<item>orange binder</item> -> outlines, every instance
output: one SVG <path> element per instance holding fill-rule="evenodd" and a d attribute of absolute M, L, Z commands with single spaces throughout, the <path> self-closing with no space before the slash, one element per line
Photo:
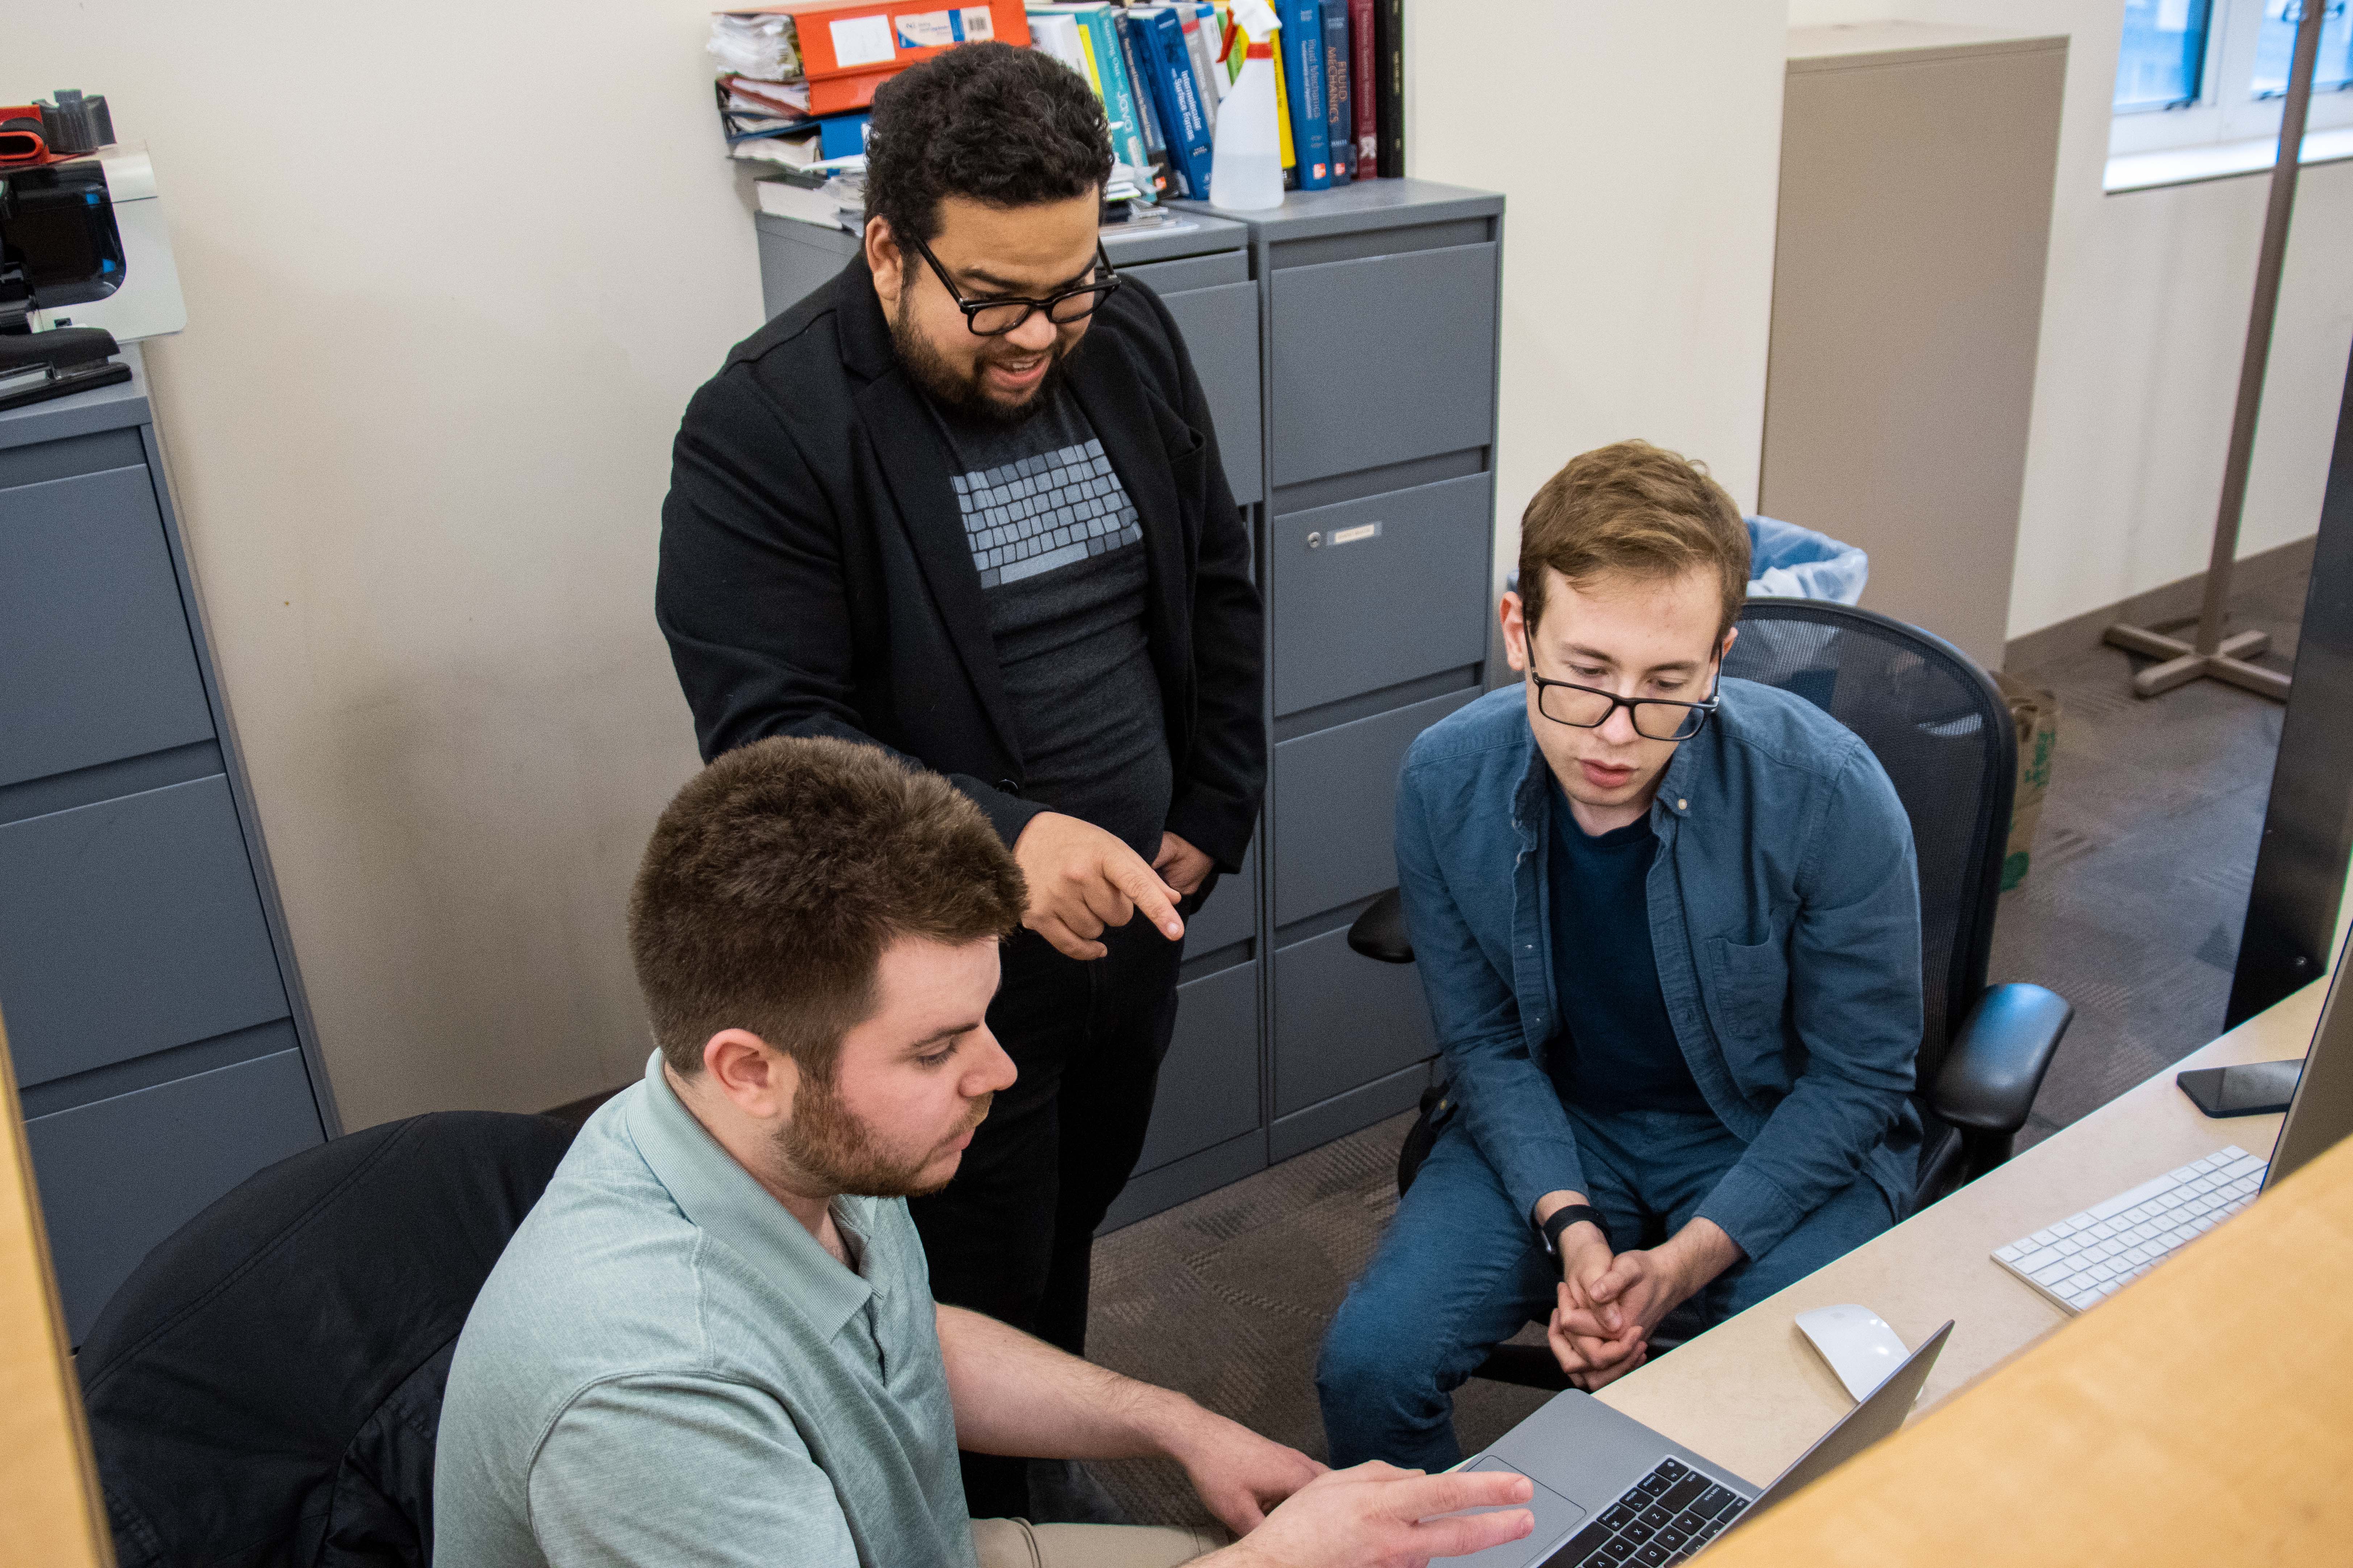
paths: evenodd
<path fill-rule="evenodd" d="M 782 4 L 730 9 L 730 14 L 786 15 L 794 20 L 801 62 L 810 89 L 809 113 L 818 116 L 869 109 L 876 87 L 902 69 L 961 43 L 992 39 L 1024 47 L 1030 42 L 1024 0 L 985 0 L 959 5 L 951 0 L 791 0 Z"/>

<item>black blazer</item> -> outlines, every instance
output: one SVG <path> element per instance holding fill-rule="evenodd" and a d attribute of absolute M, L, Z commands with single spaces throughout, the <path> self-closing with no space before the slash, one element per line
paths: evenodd
<path fill-rule="evenodd" d="M 863 257 L 739 346 L 691 402 L 674 445 L 672 485 L 664 505 L 656 607 L 706 759 L 769 734 L 830 735 L 881 743 L 944 774 L 981 805 L 1008 846 L 1042 805 L 1020 797 L 1024 768 L 952 481 L 952 452 L 898 362 Z M 1175 784 L 1166 826 L 1233 871 L 1250 839 L 1264 782 L 1260 600 L 1250 575 L 1250 542 L 1224 476 L 1207 405 L 1177 329 L 1154 291 L 1132 278 L 1102 307 L 1066 364 L 1070 385 L 1138 511 L 1151 573 L 1146 631 L 1164 700 Z"/>

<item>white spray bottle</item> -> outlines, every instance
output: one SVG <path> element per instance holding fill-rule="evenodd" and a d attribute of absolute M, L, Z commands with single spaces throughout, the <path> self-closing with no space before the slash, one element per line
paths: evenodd
<path fill-rule="evenodd" d="M 1272 37 L 1280 23 L 1265 0 L 1242 0 L 1233 7 L 1233 25 L 1224 52 L 1229 54 L 1237 40 L 1246 41 L 1245 63 L 1219 110 L 1215 133 L 1209 198 L 1213 205 L 1236 210 L 1263 210 L 1283 205 L 1283 184 L 1272 58 Z"/>

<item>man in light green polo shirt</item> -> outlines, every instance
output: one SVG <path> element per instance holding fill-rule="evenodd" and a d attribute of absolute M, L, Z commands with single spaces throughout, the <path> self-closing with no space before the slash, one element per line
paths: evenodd
<path fill-rule="evenodd" d="M 1116 1376 L 975 1312 L 935 1305 L 905 1198 L 944 1186 L 1013 1066 L 984 1022 L 997 980 L 997 945 L 1026 905 L 1020 872 L 978 809 L 947 783 L 869 744 L 780 737 L 726 753 L 679 794 L 655 830 L 632 894 L 629 939 L 659 1045 L 643 1079 L 593 1115 L 477 1299 L 452 1362 L 438 1440 L 434 1556 L 441 1568 L 670 1568 L 671 1564 L 915 1568 L 1159 1568 L 1197 1558 L 1229 1568 L 1412 1565 L 1525 1535 L 1528 1483 L 1506 1473 L 1425 1476 L 1375 1464 L 1335 1473 L 1173 1393 Z M 958 1446 L 978 1452 L 1076 1458 L 1167 1456 L 1182 1464 L 1208 1508 L 1242 1539 L 1224 1547 L 1193 1531 L 966 1520 Z"/>

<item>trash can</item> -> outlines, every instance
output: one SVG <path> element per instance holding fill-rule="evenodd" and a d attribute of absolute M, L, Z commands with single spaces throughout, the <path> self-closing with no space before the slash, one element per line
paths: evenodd
<path fill-rule="evenodd" d="M 1788 522 L 1760 516 L 1746 517 L 1752 554 L 1748 596 L 1829 600 L 1851 605 L 1858 604 L 1868 578 L 1868 557 L 1864 550 Z"/>
<path fill-rule="evenodd" d="M 2000 877 L 2000 889 L 2005 891 L 2017 888 L 2029 872 L 2032 845 L 2050 781 L 2061 708 L 2055 694 L 1997 671 L 1992 677 L 2008 704 L 2018 740 L 2018 771 L 2015 798 Z"/>

